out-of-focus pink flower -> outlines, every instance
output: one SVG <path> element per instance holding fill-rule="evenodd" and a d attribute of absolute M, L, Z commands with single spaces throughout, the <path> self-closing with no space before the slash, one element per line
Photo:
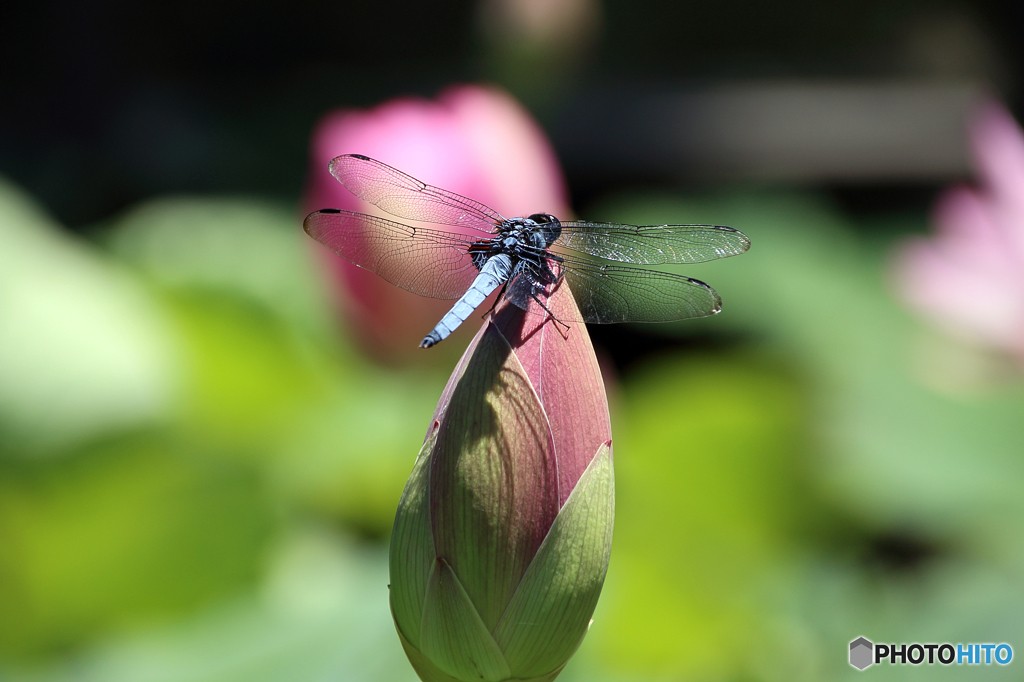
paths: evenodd
<path fill-rule="evenodd" d="M 987 103 L 976 112 L 969 125 L 973 153 L 980 181 L 977 187 L 956 186 L 946 191 L 935 206 L 933 220 L 935 237 L 914 239 L 905 244 L 898 253 L 896 274 L 900 295 L 911 305 L 950 333 L 968 342 L 1011 355 L 1024 365 L 1024 133 L 1006 109 L 995 103 Z"/>
<path fill-rule="evenodd" d="M 551 682 L 561 670 L 585 636 L 605 577 L 611 545 L 614 504 L 610 424 L 601 374 L 585 326 L 575 324 L 564 336 L 549 316 L 525 313 L 506 301 L 480 330 L 453 373 L 441 397 L 425 442 L 400 502 L 391 543 L 390 596 L 394 620 L 409 659 L 424 682 L 469 682 L 473 680 Z M 559 319 L 576 319 L 575 302 L 567 286 L 558 286 L 546 303 Z"/>
<path fill-rule="evenodd" d="M 388 216 L 353 196 L 327 172 L 329 160 L 341 154 L 358 153 L 377 159 L 431 185 L 450 190 L 486 204 L 507 217 L 546 212 L 562 217 L 568 213 L 566 186 L 554 153 L 540 128 L 515 100 L 500 90 L 475 86 L 456 86 L 445 91 L 434 101 L 412 98 L 395 99 L 368 111 L 343 110 L 327 115 L 317 126 L 312 137 L 310 177 L 304 199 L 305 212 L 330 207 Z M 424 358 L 416 343 L 450 307 L 453 302 L 425 299 L 404 291 L 340 259 L 328 257 L 340 284 L 344 310 L 367 349 L 381 358 L 400 359 L 414 353 Z M 460 334 L 466 340 L 476 325 L 466 324 Z"/>

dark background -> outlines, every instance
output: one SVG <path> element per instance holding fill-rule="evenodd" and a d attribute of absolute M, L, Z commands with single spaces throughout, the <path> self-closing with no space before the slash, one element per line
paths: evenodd
<path fill-rule="evenodd" d="M 643 171 L 617 162 L 613 150 L 600 170 L 588 172 L 574 158 L 582 146 L 570 132 L 583 119 L 599 137 L 623 122 L 593 111 L 610 98 L 621 106 L 639 93 L 691 92 L 720 81 L 905 79 L 928 82 L 968 81 L 994 90 L 1013 107 L 1018 103 L 1024 50 L 1024 9 L 1016 2 L 860 1 L 833 2 L 728 0 L 712 3 L 605 2 L 598 38 L 568 75 L 546 88 L 521 86 L 495 38 L 481 31 L 474 2 L 326 2 L 254 3 L 217 0 L 154 3 L 50 0 L 7 4 L 0 42 L 0 171 L 24 186 L 73 230 L 107 218 L 143 198 L 166 192 L 241 192 L 295 199 L 303 186 L 308 132 L 318 116 L 337 106 L 364 107 L 400 94 L 431 96 L 451 81 L 498 80 L 524 99 L 555 139 L 579 208 L 608 189 L 637 180 Z M 794 182 L 833 189 L 855 209 L 927 203 L 937 178 L 858 178 L 855 182 L 802 176 Z M 671 181 L 655 169 L 644 180 Z M 689 180 L 700 179 L 700 168 L 693 168 Z"/>

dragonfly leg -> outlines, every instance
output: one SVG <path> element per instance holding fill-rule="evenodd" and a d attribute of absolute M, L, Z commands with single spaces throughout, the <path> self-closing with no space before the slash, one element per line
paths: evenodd
<path fill-rule="evenodd" d="M 568 335 L 570 328 L 570 326 L 559 319 L 547 306 L 540 298 L 535 291 L 531 291 L 531 296 L 535 302 L 545 310 L 555 324 L 555 326 L 564 339 L 568 339 Z"/>

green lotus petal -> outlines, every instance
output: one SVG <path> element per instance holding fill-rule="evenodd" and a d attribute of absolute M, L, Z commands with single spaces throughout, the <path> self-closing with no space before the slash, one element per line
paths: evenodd
<path fill-rule="evenodd" d="M 415 647 L 420 644 L 420 628 L 428 581 L 436 554 L 429 522 L 429 457 L 433 449 L 437 432 L 435 427 L 421 448 L 399 503 L 392 534 L 389 560 L 390 582 L 390 599 L 393 617 L 399 633 Z"/>
<path fill-rule="evenodd" d="M 614 514 L 614 480 L 610 446 L 603 443 L 560 512 L 494 632 L 494 636 L 510 667 L 520 679 L 545 674 L 562 667 L 582 642 L 602 588 L 610 555 Z"/>
<path fill-rule="evenodd" d="M 425 656 L 408 642 L 399 631 L 399 638 L 409 661 L 422 682 L 463 682 L 442 671 Z M 520 678 L 509 678 L 508 682 L 551 682 L 560 674 L 564 667 L 563 665 L 553 672 L 543 676 L 526 679 Z"/>
<path fill-rule="evenodd" d="M 514 678 L 509 682 L 552 682 L 562 671 L 565 665 L 563 665 L 551 673 L 537 677 L 529 678 Z"/>
<path fill-rule="evenodd" d="M 437 558 L 430 576 L 423 611 L 423 619 L 420 632 L 420 650 L 437 668 L 463 682 L 499 682 L 511 678 L 511 672 L 498 646 L 484 624 L 456 575 L 444 559 Z"/>
<path fill-rule="evenodd" d="M 401 643 L 409 661 L 418 676 L 422 682 L 463 682 L 442 671 L 408 641 L 402 634 L 401 629 L 398 632 Z"/>
<path fill-rule="evenodd" d="M 558 471 L 548 419 L 527 374 L 506 340 L 493 326 L 487 326 L 441 417 L 436 446 L 430 460 L 430 514 L 437 556 L 443 557 L 455 572 L 488 630 L 494 629 L 558 513 Z"/>

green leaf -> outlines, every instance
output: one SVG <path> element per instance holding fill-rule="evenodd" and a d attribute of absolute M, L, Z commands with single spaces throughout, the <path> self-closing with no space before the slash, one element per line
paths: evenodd
<path fill-rule="evenodd" d="M 402 654 L 390 615 L 382 606 L 386 599 L 387 547 L 348 538 L 320 522 L 291 524 L 269 550 L 259 554 L 260 564 L 269 570 L 260 588 L 235 593 L 195 613 L 166 623 L 134 618 L 125 628 L 85 647 L 67 646 L 57 654 L 32 665 L 20 665 L 5 656 L 0 663 L 0 678 L 6 682 L 414 682 L 418 679 Z"/>
<path fill-rule="evenodd" d="M 291 207 L 253 199 L 183 197 L 155 199 L 138 205 L 118 220 L 107 240 L 116 255 L 140 269 L 160 285 L 172 290 L 193 289 L 237 295 L 270 310 L 293 327 L 313 337 L 332 340 L 330 306 L 326 290 L 318 280 L 317 269 L 311 267 L 308 237 L 298 227 Z"/>
<path fill-rule="evenodd" d="M 504 653 L 510 667 L 518 677 L 543 675 L 561 668 L 577 649 L 586 633 L 604 581 L 611 549 L 614 514 L 614 478 L 610 444 L 602 444 L 554 522 L 545 540 L 525 575 L 495 631 L 495 638 Z"/>
<path fill-rule="evenodd" d="M 169 325 L 157 302 L 133 276 L 79 238 L 73 237 L 50 220 L 29 198 L 0 178 L 0 410 L 0 449 L 3 455 L 55 454 L 71 450 L 112 430 L 137 428 L 164 420 L 178 397 L 179 360 Z"/>
<path fill-rule="evenodd" d="M 27 660 L 60 651 L 70 651 L 108 633 L 122 631 L 136 624 L 172 619 L 235 594 L 256 582 L 275 531 L 271 498 L 262 479 L 249 468 L 219 458 L 209 450 L 156 432 L 108 439 L 55 460 L 31 463 L 0 462 L 0 660 Z"/>
<path fill-rule="evenodd" d="M 420 628 L 429 577 L 436 556 L 430 527 L 429 494 L 429 463 L 437 432 L 435 427 L 424 443 L 417 458 L 398 507 L 391 540 L 390 563 L 390 598 L 392 611 L 398 631 L 414 648 L 420 644 Z"/>
<path fill-rule="evenodd" d="M 420 650 L 441 670 L 464 682 L 479 680 L 483 682 L 498 682 L 511 678 L 511 672 L 498 646 L 484 624 L 454 572 L 444 559 L 437 558 L 431 573 L 424 606 Z"/>

